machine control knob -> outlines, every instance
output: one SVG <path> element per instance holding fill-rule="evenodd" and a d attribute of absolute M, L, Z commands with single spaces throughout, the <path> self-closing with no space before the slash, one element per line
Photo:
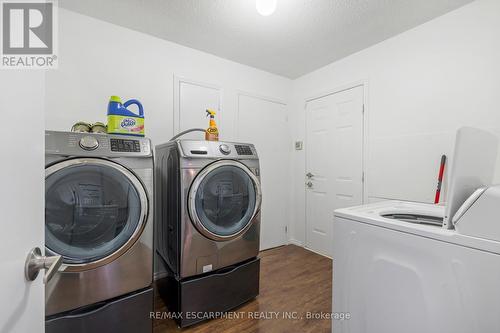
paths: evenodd
<path fill-rule="evenodd" d="M 86 137 L 82 137 L 79 142 L 80 147 L 86 150 L 95 150 L 97 147 L 98 149 L 99 143 L 98 141 L 95 137 L 91 136 L 84 136 Z"/>
<path fill-rule="evenodd" d="M 227 155 L 231 153 L 231 151 L 230 147 L 226 144 L 223 144 L 219 146 L 219 149 L 222 154 Z"/>

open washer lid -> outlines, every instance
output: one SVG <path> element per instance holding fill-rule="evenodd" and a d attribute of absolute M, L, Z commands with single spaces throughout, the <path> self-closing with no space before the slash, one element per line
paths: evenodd
<path fill-rule="evenodd" d="M 464 202 L 479 188 L 491 185 L 493 180 L 496 166 L 498 147 L 498 138 L 492 133 L 479 129 L 468 127 L 462 127 L 457 132 L 449 183 L 449 189 L 446 202 L 446 208 L 444 216 L 443 227 L 449 229 L 453 229 L 452 219 Z"/>

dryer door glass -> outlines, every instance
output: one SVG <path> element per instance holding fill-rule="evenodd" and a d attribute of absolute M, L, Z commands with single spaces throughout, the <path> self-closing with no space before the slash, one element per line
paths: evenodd
<path fill-rule="evenodd" d="M 194 203 L 195 207 L 196 220 L 209 232 L 208 236 L 212 235 L 216 236 L 229 237 L 234 236 L 247 227 L 251 220 L 255 212 L 257 203 L 255 184 L 248 172 L 237 166 L 231 165 L 224 165 L 216 168 L 206 174 L 203 178 L 196 190 Z"/>
<path fill-rule="evenodd" d="M 45 195 L 46 199 L 45 218 L 46 248 L 50 251 L 62 255 L 65 263 L 74 264 L 82 264 L 96 261 L 114 254 L 130 242 L 137 233 L 144 219 L 146 205 L 144 189 L 134 175 L 124 168 L 112 162 L 95 160 L 96 162 L 70 160 L 51 167 L 50 171 L 46 173 Z"/>

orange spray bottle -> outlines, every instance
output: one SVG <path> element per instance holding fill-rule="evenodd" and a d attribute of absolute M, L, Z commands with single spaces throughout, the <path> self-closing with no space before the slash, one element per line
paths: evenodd
<path fill-rule="evenodd" d="M 207 109 L 206 112 L 207 112 L 207 116 L 210 116 L 209 125 L 209 126 L 205 132 L 205 140 L 210 141 L 218 141 L 219 139 L 219 132 L 217 126 L 215 122 L 215 116 L 216 112 L 210 109 Z"/>

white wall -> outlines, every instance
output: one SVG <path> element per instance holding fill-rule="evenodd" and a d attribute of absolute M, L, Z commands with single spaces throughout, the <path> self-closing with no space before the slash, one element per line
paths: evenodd
<path fill-rule="evenodd" d="M 357 82 L 364 82 L 366 86 L 366 109 L 368 118 L 367 157 L 366 163 L 367 181 L 367 201 L 377 200 L 381 197 L 429 202 L 433 200 L 440 157 L 443 153 L 451 156 L 455 130 L 464 124 L 493 130 L 500 134 L 500 109 L 498 101 L 500 96 L 500 0 L 479 0 L 427 23 L 295 80 L 293 87 L 293 114 L 290 120 L 292 140 L 305 140 L 305 124 L 304 103 L 307 98 Z M 304 242 L 305 226 L 304 197 L 305 151 L 295 151 L 292 157 L 294 188 L 292 231 L 292 238 L 298 242 Z"/>
<path fill-rule="evenodd" d="M 77 120 L 104 121 L 109 94 L 116 94 L 125 98 L 138 97 L 145 105 L 147 134 L 156 143 L 164 142 L 172 136 L 174 75 L 219 86 L 223 89 L 222 110 L 224 114 L 220 128 L 223 139 L 236 139 L 235 119 L 237 112 L 239 90 L 291 102 L 293 109 L 289 117 L 290 137 L 294 140 L 305 140 L 304 102 L 307 98 L 358 82 L 365 83 L 367 122 L 366 201 L 373 201 L 382 198 L 395 198 L 419 201 L 431 201 L 434 193 L 440 154 L 451 155 L 455 130 L 463 125 L 488 128 L 500 133 L 500 115 L 497 105 L 500 88 L 500 48 L 498 36 L 500 29 L 500 2 L 496 0 L 480 0 L 293 81 L 140 33 L 65 10 L 60 9 L 60 69 L 47 74 L 46 122 L 49 129 L 66 130 Z M 290 223 L 291 239 L 303 242 L 305 229 L 304 198 L 305 151 L 292 151 Z"/>
<path fill-rule="evenodd" d="M 259 95 L 263 95 L 286 101 L 291 90 L 291 80 L 182 46 L 167 41 L 60 8 L 59 13 L 59 69 L 47 72 L 46 124 L 48 129 L 59 130 L 69 130 L 74 122 L 81 120 L 92 122 L 99 121 L 106 122 L 107 103 L 110 95 L 120 95 L 122 99 L 137 98 L 141 101 L 145 108 L 146 133 L 156 144 L 164 142 L 173 136 L 173 105 L 174 75 L 187 79 L 219 86 L 223 89 L 222 111 L 224 114 L 223 121 L 220 125 L 221 139 L 234 139 L 234 118 L 238 105 L 237 91 L 241 90 Z M 204 117 L 204 110 L 200 110 L 200 116 Z"/>

